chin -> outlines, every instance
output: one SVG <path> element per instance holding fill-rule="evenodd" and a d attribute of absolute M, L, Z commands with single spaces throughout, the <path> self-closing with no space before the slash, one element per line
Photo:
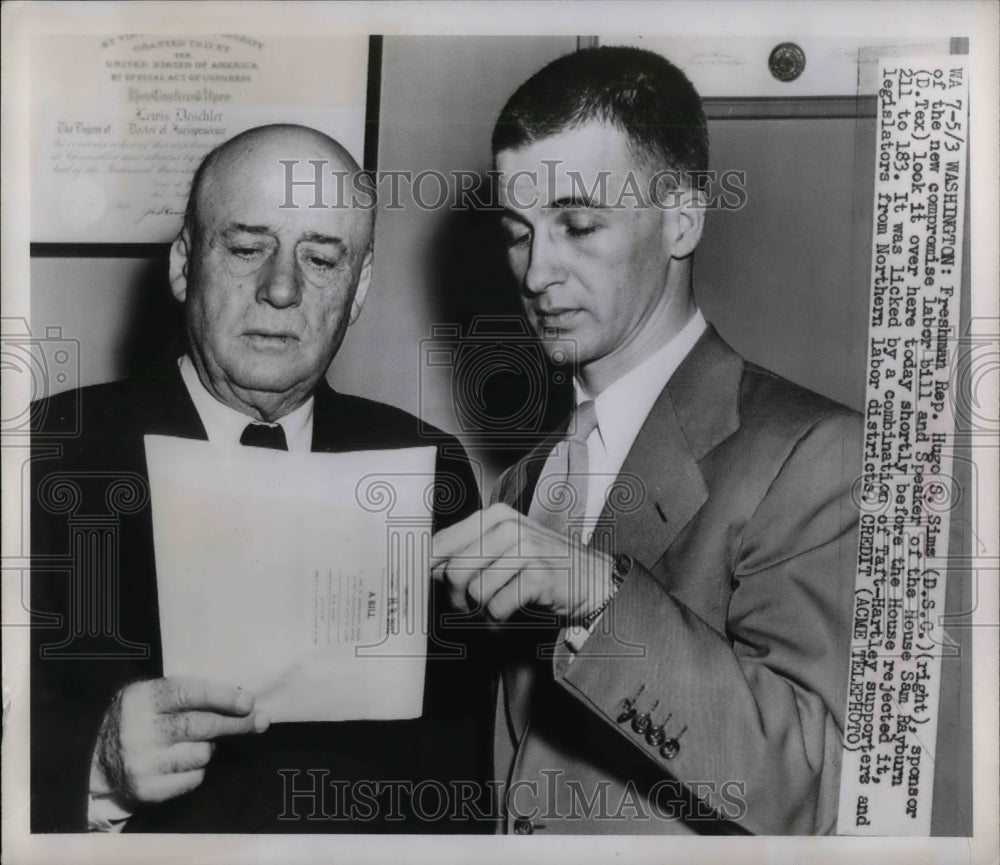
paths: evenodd
<path fill-rule="evenodd" d="M 240 368 L 232 378 L 239 387 L 246 390 L 280 393 L 289 392 L 300 386 L 308 377 L 302 370 L 286 368 L 276 369 L 272 359 L 270 363 L 261 363 L 247 364 Z"/>
<path fill-rule="evenodd" d="M 562 335 L 555 337 L 539 337 L 539 343 L 550 362 L 556 366 L 565 367 L 575 367 L 579 365 L 583 352 L 583 348 L 576 339 L 569 336 Z"/>

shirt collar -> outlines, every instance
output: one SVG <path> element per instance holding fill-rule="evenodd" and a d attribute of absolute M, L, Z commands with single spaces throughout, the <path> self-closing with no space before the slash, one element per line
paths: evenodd
<path fill-rule="evenodd" d="M 204 387 L 189 356 L 185 355 L 178 362 L 182 379 L 193 402 L 211 443 L 216 444 L 237 445 L 244 430 L 254 419 L 221 402 Z M 310 397 L 305 403 L 277 421 L 284 430 L 289 452 L 307 452 L 311 450 L 314 407 L 314 398 Z"/>
<path fill-rule="evenodd" d="M 696 309 L 695 313 L 680 332 L 652 355 L 607 387 L 594 399 L 600 437 L 611 463 L 621 466 L 657 398 L 673 374 L 706 329 L 707 324 L 700 310 Z M 577 404 L 589 398 L 577 379 L 575 380 L 575 395 Z"/>

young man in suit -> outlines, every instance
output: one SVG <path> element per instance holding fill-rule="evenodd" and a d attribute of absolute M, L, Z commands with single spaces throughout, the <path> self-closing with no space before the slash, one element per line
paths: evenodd
<path fill-rule="evenodd" d="M 859 416 L 746 361 L 726 344 L 696 308 L 691 263 L 701 236 L 705 209 L 698 177 L 708 166 L 707 128 L 700 98 L 682 72 L 660 56 L 634 48 L 586 49 L 555 61 L 526 81 L 509 100 L 494 128 L 493 149 L 509 255 L 528 320 L 554 363 L 575 361 L 576 409 L 561 430 L 501 477 L 496 504 L 435 536 L 433 571 L 459 607 L 479 612 L 494 625 L 506 655 L 495 720 L 495 775 L 508 785 L 502 830 L 515 833 L 826 833 L 835 827 L 859 517 L 850 490 L 861 465 Z"/>
<path fill-rule="evenodd" d="M 208 440 L 222 447 L 267 446 L 294 451 L 330 452 L 430 445 L 438 446 L 435 522 L 439 528 L 479 507 L 478 489 L 463 451 L 452 437 L 422 432 L 415 417 L 386 405 L 334 392 L 325 381 L 326 370 L 365 300 L 371 278 L 374 201 L 353 197 L 360 183 L 334 207 L 288 207 L 286 164 L 322 166 L 323 177 L 357 178 L 360 168 L 339 142 L 304 126 L 279 125 L 252 129 L 222 144 L 205 159 L 195 176 L 184 226 L 169 252 L 172 292 L 185 306 L 189 350 L 168 373 L 61 394 L 33 405 L 32 612 L 38 617 L 32 633 L 31 816 L 32 831 L 106 830 L 212 832 L 406 832 L 477 831 L 472 811 L 422 810 L 408 795 L 422 781 L 455 795 L 451 782 L 482 787 L 488 763 L 489 678 L 436 647 L 438 635 L 454 648 L 457 635 L 439 631 L 443 606 L 431 599 L 432 635 L 423 716 L 411 721 L 274 724 L 254 706 L 254 697 L 233 684 L 163 677 L 152 531 L 143 435 L 158 434 Z M 86 520 L 93 526 L 81 549 L 67 549 Z M 64 439 L 59 433 L 78 417 L 80 434 Z M 45 563 L 71 556 L 70 574 Z M 312 204 L 314 192 L 298 190 Z"/>

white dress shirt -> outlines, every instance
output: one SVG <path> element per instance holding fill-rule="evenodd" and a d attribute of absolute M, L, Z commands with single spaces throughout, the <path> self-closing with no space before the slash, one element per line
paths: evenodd
<path fill-rule="evenodd" d="M 221 402 L 204 387 L 190 358 L 186 355 L 178 361 L 182 379 L 194 404 L 211 443 L 234 446 L 238 444 L 246 426 L 254 419 Z M 307 452 L 311 451 L 314 407 L 314 398 L 310 397 L 307 401 L 277 422 L 284 430 L 289 452 Z"/>
<path fill-rule="evenodd" d="M 237 446 L 246 426 L 255 420 L 219 401 L 204 387 L 190 358 L 185 355 L 178 362 L 181 376 L 211 443 L 226 446 Z M 117 801 L 97 760 L 96 749 L 92 759 L 90 781 L 90 795 L 88 809 L 88 826 L 91 831 L 121 831 L 131 813 Z M 311 396 L 306 402 L 276 422 L 283 428 L 289 452 L 307 452 L 311 451 L 314 409 L 314 400 Z"/>
<path fill-rule="evenodd" d="M 698 309 L 678 334 L 652 355 L 623 375 L 593 398 L 599 424 L 587 439 L 588 471 L 587 500 L 581 537 L 584 544 L 589 541 L 607 498 L 608 491 L 614 483 L 637 436 L 657 399 L 671 377 L 706 329 L 707 323 Z M 596 625 L 595 621 L 589 630 L 579 627 L 567 629 L 566 640 L 570 648 L 577 651 Z M 554 449 L 543 467 L 541 477 L 560 471 Z M 577 404 L 592 398 L 577 378 L 575 382 L 575 399 Z M 533 507 L 541 507 L 536 499 Z M 535 495 L 540 491 L 537 485 Z"/>

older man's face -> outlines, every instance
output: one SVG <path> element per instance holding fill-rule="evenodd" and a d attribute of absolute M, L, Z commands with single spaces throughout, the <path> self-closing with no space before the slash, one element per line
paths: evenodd
<path fill-rule="evenodd" d="M 280 209 L 285 200 L 284 169 L 278 159 L 301 159 L 296 176 L 313 170 L 305 160 L 324 157 L 292 145 L 271 142 L 214 167 L 198 203 L 197 237 L 190 238 L 186 277 L 187 322 L 197 367 L 221 401 L 268 416 L 291 410 L 307 398 L 324 375 L 349 323 L 357 316 L 363 296 L 355 296 L 360 279 L 367 283 L 370 269 L 370 223 L 363 212 L 343 208 L 309 209 L 314 193 L 297 190 L 300 207 Z M 328 179 L 330 170 L 344 167 L 331 162 L 325 173 Z"/>

